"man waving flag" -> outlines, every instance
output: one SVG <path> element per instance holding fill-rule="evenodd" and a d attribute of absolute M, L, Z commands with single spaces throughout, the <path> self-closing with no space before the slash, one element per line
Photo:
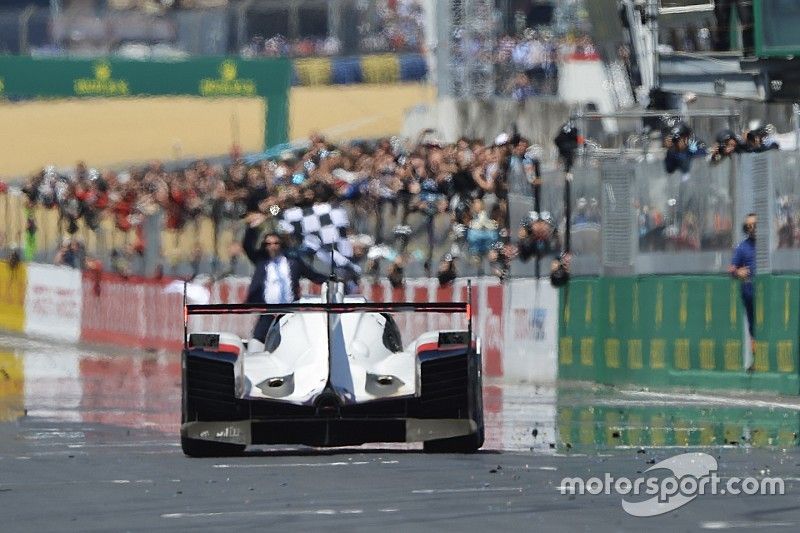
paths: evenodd
<path fill-rule="evenodd" d="M 300 247 L 300 253 L 314 255 L 325 264 L 330 266 L 332 255 L 335 266 L 343 277 L 351 281 L 357 280 L 361 273 L 361 269 L 351 261 L 353 253 L 352 245 L 346 235 L 349 228 L 349 219 L 346 210 L 341 207 L 334 207 L 327 203 L 317 203 L 309 207 L 292 207 L 282 212 L 278 225 L 281 231 L 294 235 L 297 241 L 302 243 Z"/>

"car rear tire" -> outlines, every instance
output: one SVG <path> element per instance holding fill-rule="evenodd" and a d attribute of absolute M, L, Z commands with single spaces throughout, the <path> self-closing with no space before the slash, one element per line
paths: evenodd
<path fill-rule="evenodd" d="M 245 450 L 246 446 L 244 445 L 217 442 L 194 439 L 182 436 L 181 439 L 181 445 L 184 455 L 191 457 L 229 457 L 242 455 Z"/>
<path fill-rule="evenodd" d="M 475 432 L 464 436 L 426 441 L 422 444 L 425 453 L 460 453 L 464 454 L 475 453 L 483 446 L 485 438 L 483 408 L 482 367 L 482 357 L 479 353 L 470 367 L 470 389 L 469 394 L 472 407 L 472 418 L 478 426 Z"/>

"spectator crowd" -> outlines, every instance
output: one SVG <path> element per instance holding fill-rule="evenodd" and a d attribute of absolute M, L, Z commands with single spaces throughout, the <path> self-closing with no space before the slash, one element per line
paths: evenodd
<path fill-rule="evenodd" d="M 457 31 L 452 58 L 455 75 L 469 63 L 492 64 L 495 93 L 521 101 L 534 96 L 555 94 L 557 89 L 558 64 L 560 60 L 598 60 L 599 55 L 590 38 L 580 33 L 557 35 L 550 27 L 524 28 L 515 33 L 507 33 L 497 37 L 491 16 L 486 29 L 463 38 Z M 418 0 L 384 0 L 359 6 L 354 26 L 357 33 L 358 50 L 364 54 L 385 52 L 404 53 L 425 53 L 425 31 L 423 7 Z M 255 35 L 239 53 L 245 57 L 332 57 L 342 54 L 343 42 L 335 35 L 290 38 L 281 34 L 271 35 Z"/>
<path fill-rule="evenodd" d="M 218 228 L 224 226 L 241 232 L 250 213 L 262 213 L 275 229 L 282 212 L 293 207 L 310 207 L 320 202 L 345 207 L 350 214 L 353 260 L 367 276 L 387 275 L 394 285 L 401 284 L 412 261 L 445 284 L 459 276 L 459 265 L 465 262 L 480 269 L 488 264 L 491 274 L 506 277 L 511 259 L 526 261 L 558 255 L 563 246 L 563 221 L 555 219 L 547 210 L 560 210 L 561 206 L 540 205 L 537 189 L 542 184 L 536 151 L 524 137 L 502 133 L 489 143 L 464 137 L 449 145 L 436 138 L 433 130 L 425 130 L 413 141 L 390 138 L 334 144 L 315 134 L 304 144 L 272 156 L 232 157 L 227 164 L 198 161 L 180 168 L 168 168 L 158 161 L 120 171 L 92 169 L 82 162 L 66 173 L 49 166 L 27 180 L 21 189 L 27 204 L 27 226 L 22 241 L 34 246 L 37 229 L 32 206 L 58 210 L 60 232 L 66 237 L 55 255 L 55 263 L 78 267 L 100 268 L 98 262 L 87 257 L 78 227 L 97 231 L 103 218 L 111 221 L 117 230 L 131 236 L 109 252 L 110 267 L 121 275 L 135 274 L 137 261 L 144 253 L 147 237 L 143 223 L 149 216 L 160 212 L 165 230 L 179 230 L 205 216 Z M 724 130 L 710 149 L 684 124 L 678 122 L 664 131 L 665 169 L 669 174 L 679 172 L 677 195 L 665 205 L 645 194 L 637 205 L 641 250 L 662 250 L 668 241 L 674 249 L 720 249 L 729 246 L 733 236 L 729 205 L 710 196 L 690 175 L 692 159 L 707 156 L 712 165 L 735 153 L 762 151 L 777 148 L 768 127 L 756 127 L 740 136 Z M 782 248 L 800 247 L 798 197 L 790 195 L 777 198 L 778 246 Z M 576 194 L 570 226 L 577 235 L 599 231 L 600 207 L 597 198 Z M 574 125 L 567 123 L 554 138 L 564 171 L 570 172 L 576 150 L 583 141 Z M 529 188 L 535 208 L 524 220 L 512 223 L 509 211 L 509 189 Z M 187 259 L 194 274 L 199 273 L 203 253 L 198 246 Z M 233 244 L 227 257 L 218 260 L 233 267 L 240 260 L 241 248 Z M 286 234 L 288 248 L 301 248 L 302 239 Z M 704 242 L 712 225 L 716 236 L 728 236 L 718 242 Z M 8 186 L 0 183 L 0 194 L 9 194 Z"/>
<path fill-rule="evenodd" d="M 355 3 L 356 19 L 353 23 L 353 29 L 356 33 L 357 49 L 362 53 L 372 53 L 389 52 L 402 53 L 413 52 L 420 53 L 424 51 L 424 12 L 419 0 L 383 0 L 375 2 Z M 342 42 L 336 35 L 318 36 L 304 36 L 293 38 L 280 34 L 266 36 L 256 34 L 240 52 L 243 57 L 265 56 L 270 57 L 290 57 L 335 56 L 341 54 Z"/>
<path fill-rule="evenodd" d="M 556 252 L 560 244 L 555 221 L 545 213 L 535 215 L 515 230 L 508 220 L 508 179 L 535 180 L 540 169 L 527 140 L 517 135 L 502 134 L 492 143 L 464 138 L 453 144 L 444 144 L 428 129 L 410 145 L 396 138 L 336 145 L 314 134 L 302 149 L 286 150 L 276 157 L 247 160 L 235 156 L 228 165 L 198 161 L 183 168 L 169 169 L 157 161 L 121 172 L 91 169 L 81 162 L 67 173 L 48 167 L 30 178 L 22 188 L 28 207 L 41 206 L 58 210 L 64 240 L 55 262 L 76 267 L 86 266 L 79 225 L 95 231 L 103 218 L 111 218 L 116 229 L 134 236 L 126 245 L 111 251 L 112 269 L 123 275 L 130 274 L 132 261 L 145 250 L 144 219 L 161 211 L 165 229 L 179 230 L 202 215 L 219 224 L 227 223 L 241 226 L 249 213 L 260 212 L 275 222 L 286 209 L 324 203 L 346 206 L 350 213 L 354 260 L 365 273 L 378 276 L 384 272 L 399 283 L 410 261 L 420 261 L 427 274 L 439 273 L 445 282 L 457 276 L 456 262 L 462 259 L 481 266 L 487 261 L 494 274 L 506 276 L 509 260 L 518 255 L 524 259 Z M 408 248 L 414 232 L 427 244 L 414 250 Z M 37 229 L 29 208 L 27 236 L 35 236 Z M 442 221 L 448 220 L 449 235 L 441 235 Z M 240 251 L 234 247 L 229 261 L 236 261 Z M 445 251 L 434 258 L 436 246 Z M 394 227 L 387 227 L 387 220 L 395 220 Z"/>

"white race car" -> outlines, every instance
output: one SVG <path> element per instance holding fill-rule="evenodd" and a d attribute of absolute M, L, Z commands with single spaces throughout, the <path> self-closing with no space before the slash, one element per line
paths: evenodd
<path fill-rule="evenodd" d="M 473 339 L 469 303 L 368 303 L 363 297 L 344 297 L 340 284 L 330 283 L 319 298 L 304 298 L 294 304 L 268 305 L 235 304 L 185 305 L 185 322 L 189 315 L 236 313 L 276 315 L 263 344 L 251 342 L 251 352 L 239 336 L 222 332 L 186 333 L 183 355 L 181 444 L 188 457 L 239 455 L 248 445 L 299 444 L 324 447 L 354 445 L 372 442 L 423 442 L 424 451 L 470 453 L 480 449 L 484 440 L 480 340 Z M 404 348 L 393 312 L 466 313 L 468 329 L 425 332 Z"/>

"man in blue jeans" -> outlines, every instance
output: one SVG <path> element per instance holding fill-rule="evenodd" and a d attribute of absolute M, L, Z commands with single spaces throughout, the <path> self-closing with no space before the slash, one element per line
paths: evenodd
<path fill-rule="evenodd" d="M 755 354 L 754 321 L 754 289 L 753 284 L 756 272 L 756 228 L 757 218 L 755 213 L 750 213 L 746 216 L 743 228 L 746 238 L 738 244 L 734 252 L 731 264 L 728 269 L 729 274 L 741 281 L 741 296 L 746 312 L 747 321 L 751 344 L 751 353 Z M 747 369 L 748 373 L 753 370 L 752 362 Z"/>

